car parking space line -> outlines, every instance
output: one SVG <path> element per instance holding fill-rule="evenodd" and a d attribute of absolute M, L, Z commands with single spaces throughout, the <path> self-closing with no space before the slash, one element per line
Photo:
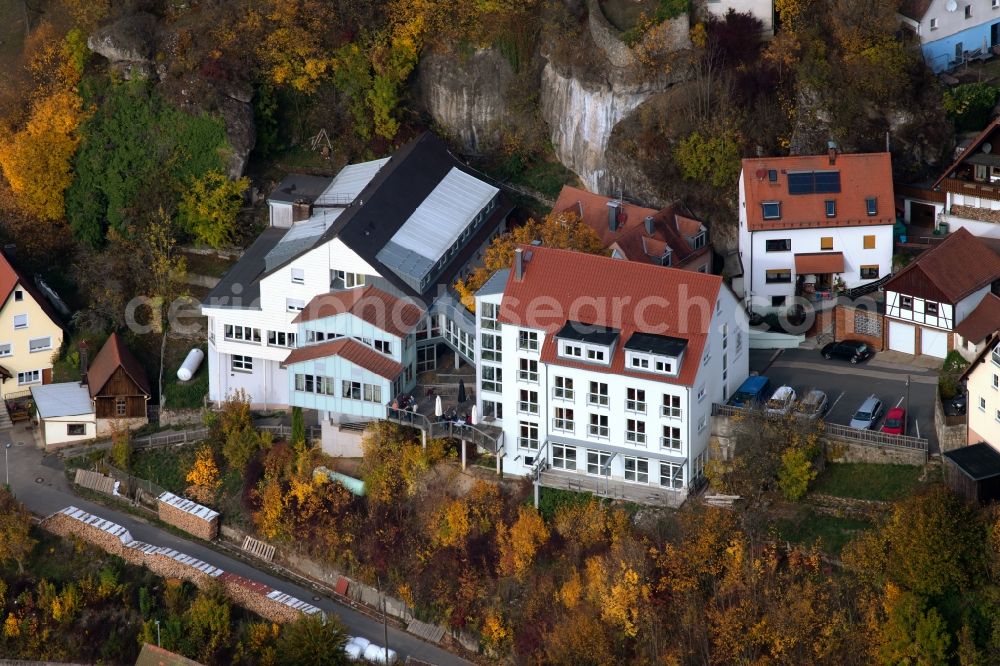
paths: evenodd
<path fill-rule="evenodd" d="M 895 406 L 895 408 L 901 407 L 900 406 L 905 398 L 905 396 L 900 396 L 899 400 L 898 401 Z"/>
<path fill-rule="evenodd" d="M 919 438 L 922 436 L 920 434 L 919 421 L 915 420 L 914 423 L 916 431 L 916 437 Z"/>
<path fill-rule="evenodd" d="M 836 406 L 846 393 L 842 390 L 835 401 L 831 404 L 827 410 L 827 414 L 833 411 Z"/>

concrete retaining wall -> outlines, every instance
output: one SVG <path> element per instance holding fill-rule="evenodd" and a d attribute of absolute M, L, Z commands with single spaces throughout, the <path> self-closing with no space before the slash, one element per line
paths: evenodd
<path fill-rule="evenodd" d="M 942 403 L 939 393 L 935 392 L 935 415 L 934 419 L 935 427 L 940 449 L 942 453 L 966 446 L 968 442 L 968 433 L 967 420 L 961 424 L 951 426 L 947 425 Z"/>

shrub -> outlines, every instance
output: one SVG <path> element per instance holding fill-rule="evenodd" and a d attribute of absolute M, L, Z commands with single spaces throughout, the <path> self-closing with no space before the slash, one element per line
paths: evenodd
<path fill-rule="evenodd" d="M 986 83 L 971 83 L 957 86 L 952 89 L 945 91 L 943 98 L 943 106 L 949 117 L 955 124 L 957 131 L 977 131 L 983 128 L 989 120 L 990 113 L 996 103 L 1000 90 Z"/>

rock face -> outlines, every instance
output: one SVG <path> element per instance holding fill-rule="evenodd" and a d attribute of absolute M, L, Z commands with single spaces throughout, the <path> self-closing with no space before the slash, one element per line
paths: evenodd
<path fill-rule="evenodd" d="M 237 179 L 241 177 L 245 169 L 250 153 L 255 145 L 256 137 L 253 108 L 251 104 L 233 97 L 221 96 L 219 109 L 225 124 L 227 136 L 233 152 L 228 156 L 227 175 L 232 179 Z"/>
<path fill-rule="evenodd" d="M 139 76 L 148 78 L 155 72 L 152 59 L 157 43 L 157 18 L 147 13 L 138 13 L 121 19 L 99 29 L 89 36 L 87 43 L 90 50 L 108 59 L 114 68 L 119 70 L 128 78 Z"/>
<path fill-rule="evenodd" d="M 476 153 L 499 138 L 499 131 L 508 113 L 507 93 L 514 74 L 508 61 L 496 48 L 478 49 L 468 56 L 433 51 L 422 59 L 419 66 L 419 89 L 424 106 L 440 127 L 460 144 L 465 152 Z"/>

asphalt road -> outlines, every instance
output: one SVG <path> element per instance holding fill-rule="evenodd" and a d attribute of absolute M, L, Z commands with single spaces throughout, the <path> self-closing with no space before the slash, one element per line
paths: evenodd
<path fill-rule="evenodd" d="M 773 388 L 786 384 L 791 386 L 801 398 L 809 389 L 816 388 L 826 393 L 831 406 L 826 418 L 828 422 L 848 425 L 854 413 L 868 395 L 875 394 L 886 406 L 874 429 L 880 429 L 887 410 L 896 406 L 907 407 L 907 434 L 927 438 L 931 454 L 939 451 L 934 426 L 934 400 L 937 383 L 937 372 L 909 366 L 902 366 L 880 361 L 878 354 L 867 362 L 853 365 L 846 361 L 834 359 L 828 361 L 821 356 L 818 350 L 789 349 L 781 351 L 771 363 L 772 351 L 754 351 L 751 355 L 751 369 L 770 378 Z M 907 389 L 907 377 L 911 380 Z"/>
<path fill-rule="evenodd" d="M 8 451 L 9 480 L 16 497 L 37 515 L 47 516 L 71 505 L 126 527 L 136 539 L 159 546 L 167 546 L 200 559 L 222 569 L 256 580 L 322 608 L 329 616 L 338 616 L 350 635 L 364 637 L 379 645 L 384 644 L 382 623 L 334 600 L 323 596 L 317 597 L 316 593 L 255 568 L 246 562 L 230 557 L 199 543 L 184 539 L 125 513 L 91 502 L 72 493 L 60 460 L 55 455 L 44 456 L 30 440 L 19 442 L 22 437 L 16 433 L 13 445 Z M 389 647 L 397 652 L 403 661 L 408 656 L 441 666 L 472 663 L 405 632 L 389 626 Z M 0 431 L 0 447 L 11 441 L 11 431 Z"/>

